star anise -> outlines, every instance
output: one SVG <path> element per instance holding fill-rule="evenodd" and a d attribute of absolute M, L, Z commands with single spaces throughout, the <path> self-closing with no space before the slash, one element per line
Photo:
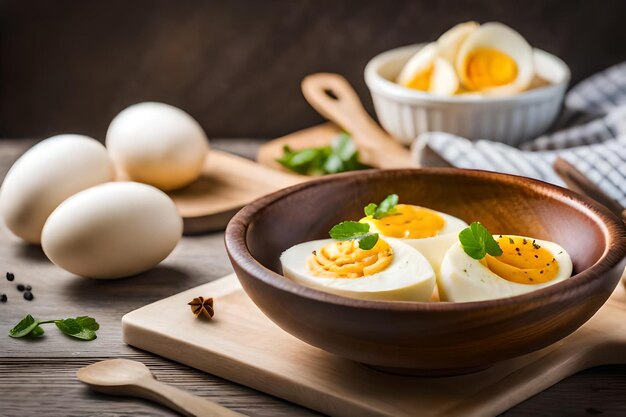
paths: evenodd
<path fill-rule="evenodd" d="M 208 319 L 211 319 L 214 315 L 213 298 L 197 297 L 187 304 L 190 306 L 193 313 L 196 317 L 202 315 Z"/>

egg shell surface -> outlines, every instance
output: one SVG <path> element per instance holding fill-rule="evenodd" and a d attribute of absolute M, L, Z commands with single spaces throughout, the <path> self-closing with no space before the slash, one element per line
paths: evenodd
<path fill-rule="evenodd" d="M 51 137 L 33 146 L 16 161 L 7 174 L 0 190 L 0 213 L 5 224 L 15 235 L 30 243 L 40 244 L 42 229 L 48 217 L 59 204 L 76 193 L 93 186 L 114 180 L 114 169 L 105 147 L 94 139 L 83 135 L 65 134 Z"/>
<path fill-rule="evenodd" d="M 60 205 L 49 217 L 44 227 L 42 235 L 42 245 L 44 252 L 53 263 L 76 275 L 93 278 L 121 278 L 141 273 L 155 266 L 169 255 L 181 238 L 183 226 L 182 220 L 173 202 L 166 194 L 152 186 L 131 182 L 116 182 L 96 186 L 74 195 Z"/>
<path fill-rule="evenodd" d="M 298 283 L 327 292 L 347 297 L 374 300 L 407 301 L 430 301 L 436 282 L 433 269 L 426 259 L 417 251 L 410 246 L 397 239 L 385 238 L 386 242 L 390 245 L 393 251 L 393 259 L 390 265 L 382 271 L 374 274 L 357 278 L 336 278 L 318 277 L 311 275 L 307 268 L 306 261 L 312 252 L 334 241 L 330 239 L 315 240 L 296 245 L 286 250 L 280 257 L 284 276 Z"/>
<path fill-rule="evenodd" d="M 200 124 L 188 114 L 180 109 L 163 103 L 145 102 L 130 106 L 117 115 L 110 124 L 106 137 L 106 145 L 118 170 L 130 180 L 146 183 L 166 191 L 184 187 L 199 177 L 209 150 L 208 140 Z"/>

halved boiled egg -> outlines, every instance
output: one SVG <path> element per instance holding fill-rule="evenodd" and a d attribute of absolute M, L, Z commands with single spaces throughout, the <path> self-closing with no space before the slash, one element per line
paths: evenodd
<path fill-rule="evenodd" d="M 280 258 L 284 276 L 296 282 L 324 291 L 347 297 L 376 300 L 409 301 L 430 301 L 436 282 L 434 272 L 427 259 L 412 247 L 397 239 L 385 239 L 379 238 L 375 246 L 368 250 L 360 249 L 357 241 L 352 240 L 340 241 L 329 239 L 310 241 L 296 245 L 283 252 Z"/>
<path fill-rule="evenodd" d="M 439 53 L 437 43 L 430 43 L 425 46 L 409 59 L 402 69 L 397 79 L 397 83 L 410 88 L 442 95 L 452 95 L 459 89 L 459 81 L 453 66 L 450 62 L 438 56 Z"/>
<path fill-rule="evenodd" d="M 459 302 L 484 300 L 502 298 L 518 295 L 546 287 L 567 279 L 571 276 L 573 267 L 570 257 L 564 249 L 555 243 L 521 236 L 507 235 L 493 235 L 504 253 L 496 257 L 488 255 L 480 261 L 472 258 L 465 252 L 460 243 L 454 244 L 448 251 L 443 260 L 438 280 L 438 289 L 441 300 Z"/>
<path fill-rule="evenodd" d="M 469 91 L 480 92 L 487 95 L 500 95 L 517 93 L 527 89 L 532 81 L 534 73 L 534 61 L 532 48 L 528 43 L 519 33 L 507 26 L 499 23 L 491 22 L 482 25 L 470 33 L 461 44 L 456 60 L 456 70 L 463 88 Z"/>
<path fill-rule="evenodd" d="M 439 50 L 439 56 L 445 59 L 453 65 L 455 65 L 456 58 L 462 44 L 470 34 L 474 32 L 480 25 L 480 24 L 474 21 L 470 21 L 456 25 L 441 35 L 437 41 L 437 45 Z"/>
<path fill-rule="evenodd" d="M 370 232 L 377 233 L 385 237 L 398 238 L 418 250 L 430 263 L 436 273 L 446 252 L 458 239 L 458 233 L 468 226 L 464 221 L 448 214 L 415 205 L 398 204 L 392 214 L 376 219 L 371 216 L 363 217 L 360 222 L 370 224 Z"/>

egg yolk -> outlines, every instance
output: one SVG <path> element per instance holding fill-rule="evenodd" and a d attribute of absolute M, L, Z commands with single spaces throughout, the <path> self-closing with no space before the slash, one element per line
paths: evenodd
<path fill-rule="evenodd" d="M 375 246 L 369 250 L 359 249 L 358 242 L 353 240 L 333 242 L 313 252 L 311 256 L 307 259 L 307 266 L 311 274 L 317 277 L 336 278 L 358 278 L 380 272 L 386 269 L 390 264 L 393 258 L 392 249 L 388 243 L 379 238 Z"/>
<path fill-rule="evenodd" d="M 552 253 L 546 249 L 537 244 L 532 240 L 520 237 L 506 235 L 496 239 L 503 252 L 501 256 L 494 257 L 488 254 L 485 259 L 487 267 L 493 272 L 502 278 L 512 282 L 523 284 L 537 284 L 547 282 L 555 278 L 559 270 L 559 266 Z"/>
<path fill-rule="evenodd" d="M 422 91 L 429 91 L 430 87 L 430 82 L 432 75 L 433 71 L 433 67 L 432 65 L 424 71 L 420 72 L 421 73 L 416 74 L 414 78 L 405 84 L 406 87 Z"/>
<path fill-rule="evenodd" d="M 516 62 L 508 55 L 498 50 L 489 48 L 480 48 L 471 52 L 466 59 L 464 68 L 466 78 L 471 85 L 469 87 L 473 90 L 481 90 L 504 85 L 509 84 L 517 78 L 518 70 Z"/>
<path fill-rule="evenodd" d="M 398 204 L 394 213 L 376 220 L 371 215 L 360 220 L 361 222 L 368 223 L 376 228 L 379 233 L 385 236 L 399 238 L 417 239 L 437 236 L 445 225 L 445 220 L 437 212 L 421 207 L 412 205 Z"/>

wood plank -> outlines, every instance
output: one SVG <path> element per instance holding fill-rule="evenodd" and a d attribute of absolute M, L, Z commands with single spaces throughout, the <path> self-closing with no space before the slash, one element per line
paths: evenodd
<path fill-rule="evenodd" d="M 0 304 L 0 415 L 10 417 L 41 416 L 44 409 L 46 417 L 59 417 L 92 415 L 105 416 L 175 416 L 172 412 L 137 399 L 113 399 L 90 391 L 75 380 L 74 372 L 82 365 L 103 359 L 121 357 L 139 360 L 147 364 L 160 379 L 226 404 L 251 416 L 312 416 L 317 414 L 311 411 L 220 378 L 127 346 L 122 340 L 120 319 L 125 313 L 167 296 L 211 281 L 232 271 L 223 248 L 223 233 L 184 237 L 179 246 L 159 269 L 132 278 L 116 281 L 95 281 L 74 277 L 51 264 L 38 248 L 24 245 L 0 224 L 0 292 L 7 292 L 12 297 L 7 304 Z M 567 379 L 505 413 L 507 417 L 599 414 L 620 416 L 626 413 L 626 366 L 605 366 L 585 371 Z M 5 336 L 8 329 L 27 313 L 43 317 L 91 313 L 103 326 L 96 341 L 85 343 L 66 338 L 51 329 L 43 340 L 32 341 L 14 340 Z M 4 175 L 16 158 L 37 141 L 1 139 L 0 144 L 0 178 Z M 214 148 L 230 151 L 249 158 L 254 157 L 261 141 L 245 139 L 217 139 L 210 142 Z M 36 299 L 30 303 L 20 298 L 16 289 L 1 276 L 8 270 L 16 272 L 16 282 L 32 283 Z"/>
<path fill-rule="evenodd" d="M 221 279 L 161 300 L 125 315 L 122 320 L 123 339 L 129 344 L 242 384 L 255 388 L 330 415 L 343 416 L 412 416 L 417 412 L 424 416 L 495 416 L 572 374 L 589 367 L 604 364 L 626 363 L 626 323 L 622 318 L 626 311 L 626 289 L 620 284 L 611 298 L 592 319 L 572 335 L 542 350 L 498 364 L 483 372 L 448 378 L 413 378 L 382 373 L 323 351 L 300 341 L 283 331 L 266 317 L 245 294 L 233 273 Z M 216 314 L 212 321 L 194 319 L 186 303 L 197 296 L 213 297 Z"/>
<path fill-rule="evenodd" d="M 179 415 L 154 403 L 133 398 L 112 397 L 92 391 L 75 379 L 75 372 L 81 367 L 109 357 L 100 357 L 41 359 L 24 359 L 20 360 L 0 358 L 0 381 L 4 387 L 11 386 L 11 396 L 5 395 L 4 388 L 0 410 L 2 417 L 36 415 L 49 417 L 64 416 L 176 416 Z M 283 402 L 262 393 L 239 385 L 233 384 L 205 373 L 165 359 L 137 351 L 125 356 L 126 359 L 138 360 L 146 364 L 160 381 L 179 387 L 200 396 L 220 403 L 229 408 L 252 416 L 277 417 L 289 416 L 302 417 L 312 417 L 320 414 L 307 409 Z"/>
<path fill-rule="evenodd" d="M 169 193 L 170 197 L 174 200 L 184 221 L 184 230 L 186 234 L 192 234 L 223 229 L 234 214 L 245 205 L 262 196 L 308 179 L 306 177 L 298 176 L 268 168 L 254 162 L 232 154 L 213 149 L 209 152 L 199 179 L 183 189 Z"/>

